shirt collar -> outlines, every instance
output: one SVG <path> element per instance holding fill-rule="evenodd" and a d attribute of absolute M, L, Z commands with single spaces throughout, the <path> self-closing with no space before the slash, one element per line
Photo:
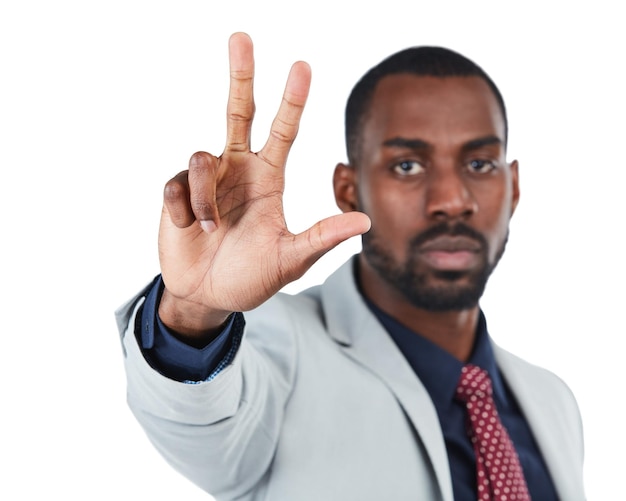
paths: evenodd
<path fill-rule="evenodd" d="M 414 332 L 380 309 L 368 300 L 366 300 L 372 311 L 390 335 L 428 391 L 436 407 L 442 410 L 447 409 L 453 402 L 456 389 L 464 364 L 453 356 L 418 333 Z M 481 310 L 477 327 L 475 344 L 468 363 L 481 367 L 488 372 L 492 382 L 494 398 L 501 402 L 506 402 L 506 396 L 502 379 L 497 368 L 484 314 Z"/>

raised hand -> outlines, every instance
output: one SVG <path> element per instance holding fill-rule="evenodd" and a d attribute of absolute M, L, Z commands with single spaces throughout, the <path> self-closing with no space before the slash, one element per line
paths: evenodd
<path fill-rule="evenodd" d="M 369 219 L 363 213 L 351 212 L 324 219 L 297 236 L 287 230 L 283 211 L 284 169 L 289 151 L 295 139 L 310 85 L 311 73 L 307 63 L 297 62 L 292 66 L 278 112 L 272 124 L 268 140 L 262 149 L 256 153 L 250 152 L 250 134 L 254 111 L 253 87 L 254 65 L 252 41 L 245 33 L 235 33 L 229 40 L 230 74 L 230 90 L 227 109 L 227 141 L 223 153 L 218 157 L 205 152 L 195 153 L 191 158 L 188 170 L 180 173 L 166 184 L 159 236 L 159 254 L 165 289 L 159 311 L 160 316 L 166 325 L 189 339 L 204 338 L 221 325 L 232 311 L 245 311 L 260 305 L 288 283 L 300 277 L 326 252 L 348 238 L 369 230 Z"/>

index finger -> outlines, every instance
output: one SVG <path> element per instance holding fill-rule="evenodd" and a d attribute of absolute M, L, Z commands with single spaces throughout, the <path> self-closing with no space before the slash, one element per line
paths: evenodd
<path fill-rule="evenodd" d="M 250 139 L 251 129 L 255 108 L 253 96 L 254 62 L 252 40 L 246 33 L 234 33 L 229 40 L 230 86 L 227 113 L 227 139 L 226 150 L 242 152 L 250 152 Z"/>
<path fill-rule="evenodd" d="M 275 167 L 284 167 L 289 152 L 298 132 L 300 121 L 308 95 L 311 81 L 311 70 L 309 65 L 302 60 L 293 65 L 290 71 L 278 112 L 272 124 L 268 140 L 258 155 L 271 165 Z"/>

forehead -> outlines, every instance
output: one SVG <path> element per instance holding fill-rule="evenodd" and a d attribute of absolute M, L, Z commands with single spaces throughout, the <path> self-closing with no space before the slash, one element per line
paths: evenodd
<path fill-rule="evenodd" d="M 486 82 L 481 77 L 441 77 L 419 76 L 408 74 L 388 75 L 380 80 L 372 96 L 365 119 L 362 131 L 369 141 L 378 136 L 383 140 L 393 137 L 417 138 L 436 145 L 443 141 L 450 143 L 458 142 L 462 143 L 480 137 L 495 135 L 504 142 L 505 129 L 502 112 L 495 96 Z"/>

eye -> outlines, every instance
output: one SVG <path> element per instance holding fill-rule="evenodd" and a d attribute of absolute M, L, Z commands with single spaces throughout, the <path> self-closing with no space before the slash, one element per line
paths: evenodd
<path fill-rule="evenodd" d="M 393 166 L 393 171 L 398 174 L 404 176 L 410 176 L 414 175 L 419 174 L 424 171 L 424 167 L 419 162 L 412 160 L 406 160 L 398 163 Z"/>
<path fill-rule="evenodd" d="M 471 172 L 476 173 L 483 174 L 488 173 L 494 170 L 497 166 L 495 162 L 490 160 L 475 159 L 467 162 L 467 167 Z"/>

